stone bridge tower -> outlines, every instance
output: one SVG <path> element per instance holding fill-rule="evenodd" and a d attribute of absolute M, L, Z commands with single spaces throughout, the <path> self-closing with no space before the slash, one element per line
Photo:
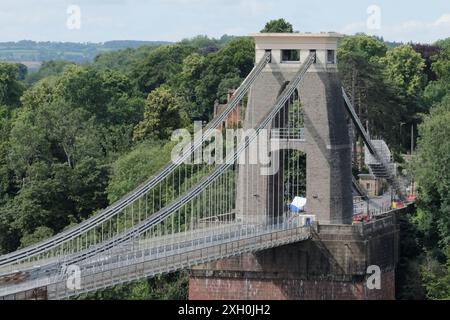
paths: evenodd
<path fill-rule="evenodd" d="M 316 52 L 316 60 L 301 83 L 298 91 L 304 114 L 305 138 L 304 143 L 280 144 L 280 150 L 287 146 L 305 152 L 307 156 L 307 213 L 315 215 L 321 224 L 351 224 L 353 210 L 351 182 L 351 148 L 336 63 L 337 42 L 341 35 L 334 33 L 321 33 L 317 34 L 305 33 L 262 33 L 253 35 L 256 47 L 256 61 L 260 60 L 267 51 L 271 52 L 271 60 L 250 90 L 244 126 L 244 130 L 254 128 L 274 105 L 276 100 L 286 85 L 292 79 L 311 52 Z M 265 219 L 282 214 L 284 204 L 271 205 L 270 198 L 282 196 L 282 167 L 275 178 L 261 179 L 261 164 L 246 164 L 239 166 L 237 201 L 236 209 L 237 218 L 249 223 L 264 223 Z"/>
<path fill-rule="evenodd" d="M 317 216 L 318 224 L 313 228 L 310 240 L 252 253 L 244 254 L 195 267 L 190 272 L 189 299 L 245 299 L 249 300 L 282 299 L 395 299 L 395 266 L 398 260 L 399 232 L 395 214 L 366 224 L 352 225 L 351 159 L 349 138 L 336 63 L 336 51 L 339 35 L 332 33 L 314 34 L 255 34 L 256 56 L 259 61 L 266 51 L 270 50 L 273 58 L 251 89 L 246 115 L 245 128 L 253 128 L 272 107 L 283 88 L 293 77 L 313 49 L 316 53 L 316 63 L 312 65 L 298 89 L 304 115 L 305 139 L 296 141 L 280 141 L 278 150 L 296 149 L 307 153 L 307 211 Z M 259 165 L 241 164 L 238 169 L 237 218 L 249 223 L 265 222 L 265 218 L 278 214 L 283 208 L 264 205 L 270 196 L 268 192 L 282 188 L 269 184 L 274 182 L 280 184 L 284 183 L 283 178 L 261 179 Z M 370 266 L 380 267 L 380 288 L 369 288 L 367 271 Z M 245 201 L 250 201 L 251 205 L 244 208 Z M 244 188 L 251 189 L 248 194 Z"/>

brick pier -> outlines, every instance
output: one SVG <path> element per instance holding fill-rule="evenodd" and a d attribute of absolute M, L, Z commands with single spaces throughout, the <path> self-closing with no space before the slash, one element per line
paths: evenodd
<path fill-rule="evenodd" d="M 261 252 L 239 256 L 200 266 L 191 271 L 189 285 L 189 299 L 194 300 L 316 300 L 367 300 L 381 299 L 386 300 L 395 299 L 395 268 L 398 258 L 398 228 L 394 215 L 362 226 L 319 226 L 314 239 Z M 366 271 L 369 265 L 378 265 L 381 269 L 381 290 L 369 290 L 366 285 L 367 277 Z"/>

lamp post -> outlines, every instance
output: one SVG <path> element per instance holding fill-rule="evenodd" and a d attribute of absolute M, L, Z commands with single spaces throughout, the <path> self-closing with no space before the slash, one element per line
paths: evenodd
<path fill-rule="evenodd" d="M 414 124 L 412 124 L 411 127 L 411 160 L 412 160 L 414 149 Z M 415 196 L 414 183 L 414 177 L 411 173 L 411 196 Z"/>
<path fill-rule="evenodd" d="M 402 131 L 402 127 L 407 124 L 405 122 L 401 122 L 400 125 L 400 141 L 402 145 L 404 140 L 403 138 Z"/>

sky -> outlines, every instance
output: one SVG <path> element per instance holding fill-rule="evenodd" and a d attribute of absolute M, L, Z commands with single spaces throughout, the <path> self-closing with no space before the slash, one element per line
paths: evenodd
<path fill-rule="evenodd" d="M 201 34 L 216 37 L 226 34 L 233 35 L 247 35 L 261 30 L 267 21 L 272 19 L 283 18 L 292 23 L 295 30 L 309 32 L 334 31 L 349 34 L 360 32 L 382 36 L 385 40 L 394 41 L 431 43 L 439 39 L 450 37 L 450 0 L 323 0 L 145 0 L 0 0 L 0 42 L 25 40 L 46 41 L 100 42 L 111 40 L 154 40 L 177 41 Z"/>

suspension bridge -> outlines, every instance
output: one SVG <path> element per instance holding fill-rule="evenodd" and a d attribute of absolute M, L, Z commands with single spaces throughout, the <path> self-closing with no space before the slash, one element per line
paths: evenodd
<path fill-rule="evenodd" d="M 341 87 L 338 77 L 335 57 L 339 35 L 332 33 L 315 34 L 255 34 L 257 64 L 237 90 L 224 110 L 208 123 L 200 135 L 184 145 L 173 160 L 157 174 L 117 202 L 74 227 L 37 244 L 0 257 L 0 299 L 27 299 L 41 297 L 48 299 L 65 299 L 145 278 L 186 269 L 193 269 L 210 264 L 307 242 L 320 237 L 319 229 L 329 227 L 334 231 L 352 227 L 353 205 L 353 189 L 370 201 L 356 181 L 352 180 L 351 165 L 351 147 L 347 122 L 351 121 L 363 138 L 371 157 L 369 166 L 372 174 L 387 181 L 401 199 L 404 194 L 384 145 L 373 142 L 358 118 L 350 100 Z M 230 114 L 241 113 L 240 131 L 223 145 L 227 132 L 237 125 L 228 123 Z M 289 205 L 295 197 L 301 195 L 307 198 L 306 213 L 293 212 Z M 223 154 L 221 161 L 199 162 L 194 160 L 206 150 L 216 159 Z M 316 249 L 330 256 L 330 249 L 322 244 Z M 342 263 L 333 258 L 333 265 Z M 306 156 L 306 165 L 300 160 Z"/>

